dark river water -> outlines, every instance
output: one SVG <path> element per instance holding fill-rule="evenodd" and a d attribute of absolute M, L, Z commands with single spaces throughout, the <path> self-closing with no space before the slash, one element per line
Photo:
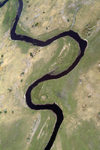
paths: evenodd
<path fill-rule="evenodd" d="M 49 73 L 45 74 L 45 75 L 38 79 L 33 83 L 29 86 L 26 92 L 26 101 L 27 105 L 30 109 L 37 110 L 49 110 L 55 113 L 56 117 L 56 123 L 49 141 L 46 146 L 45 149 L 46 150 L 50 150 L 54 142 L 59 129 L 64 118 L 63 113 L 60 107 L 55 103 L 51 104 L 37 105 L 32 102 L 31 95 L 31 91 L 38 85 L 42 82 L 44 82 L 48 80 L 52 80 L 60 78 L 66 75 L 75 68 L 81 59 L 84 55 L 84 52 L 87 46 L 87 41 L 82 39 L 79 35 L 79 34 L 71 30 L 63 32 L 53 37 L 52 37 L 45 41 L 37 40 L 39 39 L 34 39 L 34 38 L 23 35 L 18 34 L 15 32 L 16 30 L 17 25 L 23 8 L 23 2 L 22 0 L 18 0 L 19 4 L 19 5 L 15 20 L 11 29 L 10 35 L 12 40 L 16 40 L 23 41 L 28 43 L 32 43 L 34 45 L 43 47 L 48 45 L 55 41 L 56 40 L 63 37 L 68 36 L 75 40 L 78 43 L 79 47 L 79 53 L 75 60 L 71 65 L 71 66 L 62 72 L 58 74 L 54 75 L 53 75 Z M 5 2 L 0 3 L 0 7 L 4 6 L 4 5 L 8 0 L 3 1 Z M 32 148 L 35 150 L 35 147 Z"/>

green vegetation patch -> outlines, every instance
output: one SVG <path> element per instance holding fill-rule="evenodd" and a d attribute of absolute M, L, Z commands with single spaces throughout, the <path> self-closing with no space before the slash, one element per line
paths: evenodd
<path fill-rule="evenodd" d="M 41 111 L 41 121 L 37 131 L 36 132 L 33 138 L 31 143 L 30 144 L 29 150 L 37 149 L 39 150 L 43 150 L 47 144 L 53 131 L 54 125 L 56 118 L 53 114 L 54 113 L 49 112 L 51 111 L 45 110 L 47 111 Z"/>
<path fill-rule="evenodd" d="M 67 149 L 70 150 L 74 149 L 75 150 L 99 150 L 100 148 L 100 130 L 96 129 L 96 128 L 93 122 L 92 121 L 86 122 L 88 121 L 84 121 L 83 120 L 82 125 L 78 126 L 77 129 L 76 128 L 71 136 L 67 136 L 65 141 L 63 134 L 66 134 L 64 133 L 65 132 L 61 133 L 62 144 L 63 150 Z"/>
<path fill-rule="evenodd" d="M 7 4 L 6 5 L 7 9 L 4 17 L 3 24 L 2 22 L 4 29 L 5 27 L 5 31 L 7 31 L 10 27 L 11 29 L 11 27 L 16 15 L 18 7 L 18 1 L 14 0 L 9 0 Z"/>

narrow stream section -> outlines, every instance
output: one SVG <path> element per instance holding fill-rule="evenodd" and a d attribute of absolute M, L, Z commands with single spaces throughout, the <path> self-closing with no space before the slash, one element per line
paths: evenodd
<path fill-rule="evenodd" d="M 54 75 L 53 75 L 49 73 L 38 79 L 33 83 L 29 86 L 26 92 L 26 102 L 28 106 L 30 109 L 39 110 L 49 110 L 56 114 L 56 123 L 52 134 L 48 143 L 45 148 L 45 150 L 50 150 L 54 142 L 59 129 L 62 122 L 64 118 L 63 113 L 61 109 L 56 103 L 50 104 L 41 105 L 37 105 L 32 102 L 31 95 L 31 91 L 38 85 L 42 82 L 44 82 L 48 80 L 58 79 L 66 75 L 75 68 L 75 67 L 79 62 L 84 55 L 85 50 L 87 46 L 87 41 L 83 40 L 77 33 L 71 30 L 63 32 L 45 41 L 37 40 L 39 39 L 34 39 L 34 38 L 23 35 L 18 34 L 16 33 L 16 29 L 21 13 L 23 9 L 23 2 L 22 0 L 18 0 L 19 4 L 19 5 L 15 20 L 13 24 L 13 26 L 10 33 L 11 37 L 12 40 L 16 40 L 23 41 L 28 43 L 32 43 L 34 45 L 43 47 L 48 45 L 52 43 L 54 41 L 58 39 L 63 37 L 68 36 L 72 38 L 78 43 L 79 47 L 79 53 L 77 57 L 73 63 L 72 62 L 71 66 L 62 72 L 58 74 Z M 5 2 L 0 3 L 0 7 L 4 6 L 4 5 L 8 0 L 3 1 Z M 33 148 L 34 150 L 36 149 L 34 148 Z"/>

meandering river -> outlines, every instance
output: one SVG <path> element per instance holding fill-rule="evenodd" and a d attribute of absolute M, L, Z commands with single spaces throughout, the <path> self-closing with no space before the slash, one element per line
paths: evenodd
<path fill-rule="evenodd" d="M 78 43 L 79 47 L 79 53 L 77 57 L 74 62 L 70 65 L 71 66 L 59 74 L 53 75 L 49 73 L 45 74 L 45 75 L 38 79 L 33 83 L 29 86 L 26 92 L 26 102 L 29 108 L 35 110 L 49 110 L 55 113 L 56 117 L 56 123 L 52 134 L 48 143 L 45 148 L 45 150 L 50 150 L 54 142 L 59 129 L 64 118 L 63 113 L 63 112 L 59 106 L 55 103 L 51 104 L 37 105 L 32 102 L 31 93 L 34 88 L 42 82 L 44 82 L 48 80 L 57 80 L 62 77 L 66 75 L 74 69 L 77 65 L 81 59 L 84 55 L 85 50 L 87 46 L 87 41 L 82 39 L 79 35 L 79 34 L 71 30 L 63 32 L 45 41 L 43 41 L 36 39 L 33 38 L 25 35 L 21 35 L 16 33 L 16 28 L 22 12 L 23 8 L 23 0 L 18 0 L 19 4 L 18 9 L 15 20 L 11 29 L 10 35 L 12 40 L 15 40 L 24 41 L 28 43 L 32 43 L 34 45 L 44 47 L 50 44 L 56 40 L 63 37 L 68 36 L 72 38 Z M 0 3 L 0 7 L 4 6 L 8 0 L 6 0 Z M 33 149 L 35 150 L 34 146 Z"/>

